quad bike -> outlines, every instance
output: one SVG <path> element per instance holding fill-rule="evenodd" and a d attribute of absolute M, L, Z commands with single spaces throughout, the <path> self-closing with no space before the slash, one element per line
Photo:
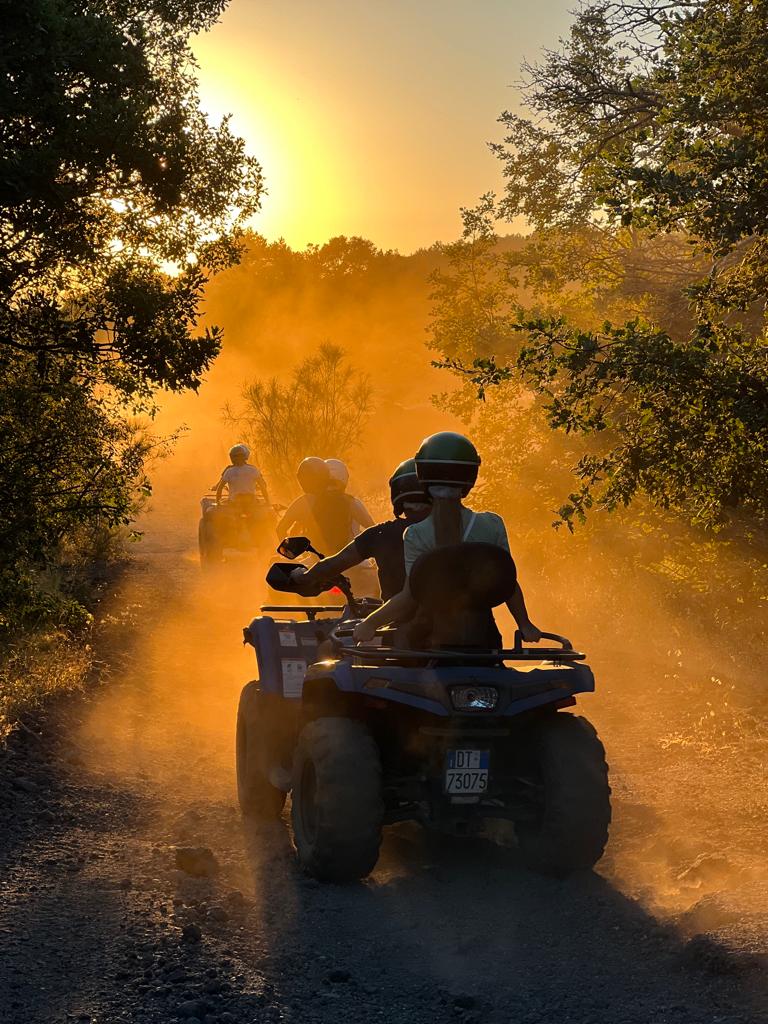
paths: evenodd
<path fill-rule="evenodd" d="M 400 629 L 381 630 L 374 644 L 353 646 L 354 622 L 371 611 L 377 602 L 356 600 L 343 576 L 334 583 L 346 596 L 346 606 L 270 606 L 244 630 L 244 640 L 255 648 L 260 678 L 247 684 L 241 693 L 237 727 L 237 775 L 239 802 L 245 815 L 260 819 L 279 818 L 289 792 L 295 845 L 301 867 L 317 879 L 342 883 L 367 876 L 377 863 L 383 825 L 413 819 L 428 828 L 456 835 L 480 834 L 489 818 L 513 822 L 522 860 L 531 870 L 560 877 L 593 866 L 603 855 L 611 814 L 604 746 L 587 720 L 563 710 L 575 706 L 577 694 L 594 691 L 594 675 L 567 639 L 554 634 L 542 634 L 556 645 L 545 649 L 524 646 L 518 631 L 513 649 L 495 650 L 472 642 L 485 635 L 491 608 L 503 602 L 514 587 L 514 564 L 508 554 L 487 544 L 464 544 L 423 555 L 411 571 L 411 589 L 421 608 L 432 617 L 433 646 L 420 651 L 403 646 Z M 295 565 L 277 562 L 268 573 L 273 589 L 302 594 L 301 580 L 290 574 Z M 305 549 L 306 538 L 288 538 L 278 550 L 292 556 Z M 279 613 L 305 613 L 307 622 L 273 617 Z"/>
<path fill-rule="evenodd" d="M 276 519 L 277 507 L 269 504 L 260 496 L 250 495 L 222 501 L 218 504 L 214 495 L 208 494 L 201 499 L 201 516 L 198 528 L 198 538 L 200 562 L 204 569 L 223 563 L 227 550 L 247 551 L 262 548 L 272 540 Z"/>

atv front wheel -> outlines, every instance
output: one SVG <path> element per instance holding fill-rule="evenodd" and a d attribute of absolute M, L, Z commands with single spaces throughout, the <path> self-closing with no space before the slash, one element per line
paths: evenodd
<path fill-rule="evenodd" d="M 345 882 L 357 880 L 369 874 L 378 860 L 383 814 L 381 767 L 378 747 L 367 728 L 360 722 L 344 718 L 321 718 L 307 724 L 299 736 L 294 762 L 292 800 L 292 821 L 296 848 L 301 867 L 309 874 L 322 881 Z"/>
<path fill-rule="evenodd" d="M 555 713 L 540 719 L 531 738 L 532 774 L 541 791 L 540 811 L 535 821 L 516 823 L 516 832 L 523 859 L 529 868 L 540 873 L 562 877 L 576 871 L 592 868 L 602 856 L 608 837 L 608 828 L 611 819 L 610 790 L 604 748 L 593 726 L 584 718 L 565 713 Z"/>
<path fill-rule="evenodd" d="M 238 708 L 236 732 L 236 763 L 238 798 L 243 815 L 262 820 L 278 819 L 286 801 L 286 793 L 271 784 L 269 774 L 271 764 L 270 743 L 274 736 L 274 723 L 270 721 L 269 698 L 261 692 L 258 682 L 250 682 L 243 688 Z"/>

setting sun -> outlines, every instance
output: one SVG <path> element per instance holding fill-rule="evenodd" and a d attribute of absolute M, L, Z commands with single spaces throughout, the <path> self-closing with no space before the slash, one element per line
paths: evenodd
<path fill-rule="evenodd" d="M 488 0 L 479 7 L 460 0 L 424 0 L 420 3 L 353 4 L 339 0 L 266 5 L 234 0 L 215 29 L 195 40 L 202 105 L 215 119 L 232 112 L 233 124 L 263 165 L 268 193 L 253 224 L 269 239 L 283 238 L 298 248 L 340 234 L 365 236 L 382 247 L 408 251 L 459 235 L 458 209 L 503 180 L 486 144 L 500 135 L 496 119 L 504 107 L 518 105 L 514 84 L 525 52 L 535 51 L 567 22 L 567 0 L 547 0 L 537 5 L 536 20 L 522 4 Z"/>

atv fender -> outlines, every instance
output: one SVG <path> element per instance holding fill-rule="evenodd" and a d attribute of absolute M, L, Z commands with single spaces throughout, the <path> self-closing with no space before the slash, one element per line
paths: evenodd
<path fill-rule="evenodd" d="M 346 694 L 339 690 L 333 673 L 320 673 L 311 667 L 304 683 L 302 702 L 310 717 L 314 717 L 344 715 L 349 703 Z"/>
<path fill-rule="evenodd" d="M 243 632 L 244 642 L 254 647 L 257 659 L 260 685 L 263 693 L 276 695 L 298 703 L 302 699 L 305 674 L 316 658 L 318 645 L 325 635 L 318 622 L 275 621 L 271 616 L 256 617 Z"/>

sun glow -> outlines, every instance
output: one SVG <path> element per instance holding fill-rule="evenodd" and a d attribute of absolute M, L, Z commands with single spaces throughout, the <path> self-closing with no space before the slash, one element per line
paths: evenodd
<path fill-rule="evenodd" d="M 263 167 L 266 184 L 261 210 L 254 219 L 255 229 L 273 240 L 283 236 L 291 245 L 302 247 L 309 242 L 325 240 L 332 234 L 339 215 L 339 193 L 354 207 L 356 188 L 348 179 L 342 160 L 343 149 L 330 115 L 308 107 L 294 89 L 282 82 L 279 70 L 263 65 L 252 67 L 239 45 L 230 43 L 225 50 L 207 36 L 197 42 L 196 51 L 201 64 L 200 89 L 202 107 L 213 121 L 217 121 L 232 111 L 232 128 L 247 140 Z"/>
<path fill-rule="evenodd" d="M 396 248 L 404 253 L 457 237 L 461 229 L 459 210 L 490 189 L 503 189 L 502 169 L 485 144 L 501 137 L 497 119 L 503 108 L 515 109 L 518 97 L 508 88 L 526 51 L 534 52 L 568 23 L 568 0 L 538 0 L 536 17 L 520 18 L 520 5 L 504 0 L 485 0 L 479 7 L 462 0 L 389 0 L 386 4 L 351 0 L 291 0 L 290 4 L 257 4 L 251 0 L 231 0 L 217 26 L 195 40 L 202 106 L 215 121 L 231 111 L 233 127 L 262 165 L 268 191 L 253 224 L 270 241 L 283 237 L 294 248 L 338 235 L 361 235 L 383 248 Z"/>

